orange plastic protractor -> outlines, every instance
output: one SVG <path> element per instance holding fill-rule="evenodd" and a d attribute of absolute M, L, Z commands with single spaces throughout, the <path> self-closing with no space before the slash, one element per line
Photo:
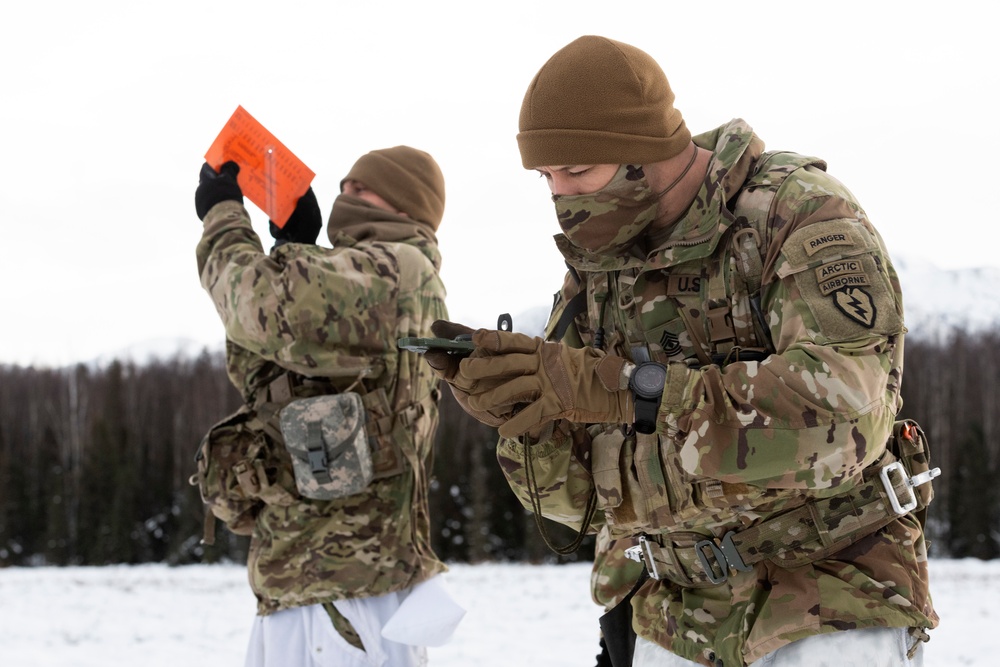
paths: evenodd
<path fill-rule="evenodd" d="M 281 142 L 242 107 L 238 106 L 205 155 L 205 161 L 217 171 L 226 161 L 235 161 L 240 167 L 238 182 L 245 196 L 262 210 L 278 227 L 283 227 L 294 209 L 297 201 L 308 189 L 315 174 Z"/>

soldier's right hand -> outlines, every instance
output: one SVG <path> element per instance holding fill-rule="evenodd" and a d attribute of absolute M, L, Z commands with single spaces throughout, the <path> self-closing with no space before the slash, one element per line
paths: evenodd
<path fill-rule="evenodd" d="M 211 208 L 220 202 L 232 200 L 243 204 L 243 195 L 237 180 L 239 166 L 236 162 L 230 161 L 221 165 L 218 173 L 207 163 L 203 164 L 200 172 L 199 183 L 195 195 L 196 212 L 199 219 L 203 220 Z"/>

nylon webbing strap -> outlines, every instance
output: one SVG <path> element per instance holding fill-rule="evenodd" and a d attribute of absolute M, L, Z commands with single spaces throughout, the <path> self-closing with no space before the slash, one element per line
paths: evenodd
<path fill-rule="evenodd" d="M 848 493 L 811 502 L 741 531 L 731 531 L 719 539 L 690 540 L 684 544 L 660 544 L 656 536 L 642 536 L 635 552 L 654 578 L 667 579 L 685 587 L 696 588 L 715 586 L 727 580 L 730 571 L 747 571 L 754 564 L 767 559 L 782 567 L 791 568 L 828 557 L 859 539 L 880 529 L 899 516 L 891 507 L 888 493 L 878 474 L 880 467 L 872 467 L 873 475 L 866 474 L 867 479 Z M 892 488 L 897 497 L 904 497 L 910 492 L 907 477 L 898 473 L 891 475 Z"/>
<path fill-rule="evenodd" d="M 573 320 L 580 314 L 586 311 L 587 307 L 587 290 L 585 289 L 573 297 L 567 303 L 557 323 L 555 330 L 554 340 L 561 341 Z"/>

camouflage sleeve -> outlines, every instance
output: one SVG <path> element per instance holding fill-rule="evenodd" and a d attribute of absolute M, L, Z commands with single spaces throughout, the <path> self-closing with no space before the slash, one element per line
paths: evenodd
<path fill-rule="evenodd" d="M 544 436 L 535 444 L 525 444 L 525 438 L 511 439 L 501 438 L 497 448 L 498 461 L 511 489 L 526 509 L 534 512 L 537 501 L 542 516 L 579 530 L 583 522 L 586 507 L 595 490 L 589 464 L 589 435 L 587 430 L 564 421 L 557 423 L 554 434 Z M 604 523 L 602 514 L 598 513 L 591 522 L 590 529 L 595 530 Z M 526 473 L 530 465 L 531 479 Z"/>
<path fill-rule="evenodd" d="M 810 489 L 819 496 L 849 482 L 883 452 L 899 403 L 903 335 L 902 298 L 897 278 L 881 240 L 850 193 L 835 180 L 816 170 L 799 170 L 780 190 L 774 218 L 785 223 L 767 257 L 773 279 L 762 291 L 762 308 L 777 352 L 761 362 L 741 362 L 695 369 L 672 363 L 660 413 L 660 430 L 677 440 L 682 466 L 690 473 L 734 483 L 749 483 L 763 487 Z"/>
<path fill-rule="evenodd" d="M 395 356 L 394 340 L 384 327 L 395 323 L 399 270 L 394 256 L 378 247 L 336 250 L 300 244 L 286 244 L 267 256 L 257 235 L 253 232 L 247 211 L 237 202 L 224 202 L 212 208 L 204 222 L 204 232 L 196 253 L 202 285 L 212 298 L 230 341 L 249 351 L 293 371 L 312 376 L 374 376 L 383 372 L 386 355 Z"/>

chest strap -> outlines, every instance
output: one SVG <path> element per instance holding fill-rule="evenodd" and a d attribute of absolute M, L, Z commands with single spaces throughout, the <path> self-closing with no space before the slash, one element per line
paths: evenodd
<path fill-rule="evenodd" d="M 626 549 L 625 555 L 633 560 L 644 563 L 652 578 L 669 580 L 686 588 L 710 587 L 726 582 L 731 572 L 749 572 L 755 563 L 769 560 L 784 568 L 791 568 L 829 557 L 863 537 L 871 534 L 913 509 L 919 509 L 914 500 L 913 488 L 929 481 L 933 475 L 925 474 L 909 477 L 902 466 L 887 453 L 880 462 L 865 471 L 862 482 L 848 493 L 828 498 L 814 500 L 743 530 L 731 530 L 720 538 L 706 539 L 703 535 L 688 533 L 639 537 L 639 545 Z"/>

